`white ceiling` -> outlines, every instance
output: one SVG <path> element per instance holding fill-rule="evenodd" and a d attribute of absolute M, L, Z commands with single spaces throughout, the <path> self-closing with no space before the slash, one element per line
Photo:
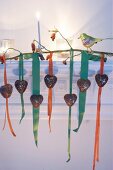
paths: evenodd
<path fill-rule="evenodd" d="M 65 37 L 73 36 L 73 48 L 83 48 L 80 41 L 77 38 L 80 33 L 85 32 L 93 36 L 102 38 L 109 37 L 113 36 L 112 29 L 112 0 L 102 0 L 98 1 L 98 0 L 93 1 L 87 0 L 59 0 L 55 1 L 51 0 L 46 1 L 32 0 L 33 1 L 21 0 L 17 1 L 13 0 L 5 0 L 0 2 L 0 39 L 10 38 L 15 40 L 15 47 L 25 52 L 29 51 L 31 47 L 30 46 L 31 42 L 34 38 L 37 39 L 37 25 L 36 14 L 37 10 L 40 11 L 41 16 L 40 20 L 41 32 L 41 40 L 42 44 L 49 48 L 50 48 L 51 44 L 50 36 L 47 30 L 56 26 L 62 33 Z M 98 50 L 109 51 L 113 51 L 111 41 L 106 41 L 94 46 L 96 47 L 92 49 Z"/>

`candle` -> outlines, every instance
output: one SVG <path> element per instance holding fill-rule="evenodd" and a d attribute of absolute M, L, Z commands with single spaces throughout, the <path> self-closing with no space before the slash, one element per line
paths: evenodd
<path fill-rule="evenodd" d="M 39 45 L 38 43 L 38 48 L 41 48 L 41 44 L 40 46 L 41 42 L 40 29 L 40 13 L 38 11 L 36 14 L 37 21 L 38 31 L 38 39 Z"/>

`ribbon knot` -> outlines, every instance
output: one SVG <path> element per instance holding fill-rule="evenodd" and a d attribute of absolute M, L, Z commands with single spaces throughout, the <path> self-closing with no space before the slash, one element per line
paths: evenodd
<path fill-rule="evenodd" d="M 1 64 L 5 63 L 5 55 L 1 56 L 0 55 L 0 60 Z"/>
<path fill-rule="evenodd" d="M 52 54 L 51 52 L 48 56 L 47 54 L 46 60 L 48 60 L 52 59 Z"/>

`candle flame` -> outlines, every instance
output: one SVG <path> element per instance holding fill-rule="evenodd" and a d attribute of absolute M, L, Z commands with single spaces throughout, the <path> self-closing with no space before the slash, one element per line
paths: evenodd
<path fill-rule="evenodd" d="M 36 14 L 36 17 L 38 21 L 40 18 L 40 13 L 39 10 Z"/>

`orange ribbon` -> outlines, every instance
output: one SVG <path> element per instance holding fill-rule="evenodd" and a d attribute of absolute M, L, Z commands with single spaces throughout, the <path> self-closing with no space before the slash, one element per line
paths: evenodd
<path fill-rule="evenodd" d="M 12 126 L 9 113 L 8 102 L 8 98 L 6 98 L 6 109 L 5 118 L 4 122 L 3 129 L 4 130 L 6 123 L 6 116 L 7 118 L 10 131 L 14 137 L 15 136 L 17 135 L 15 134 L 13 129 Z M 4 83 L 6 86 L 7 82 L 7 78 L 6 67 L 6 63 L 5 54 L 2 58 L 2 60 L 4 64 Z"/>
<path fill-rule="evenodd" d="M 99 87 L 98 92 L 98 96 L 97 107 L 96 122 L 95 138 L 94 153 L 93 166 L 93 170 L 95 170 L 95 162 L 98 161 L 99 161 L 99 145 L 100 131 L 100 113 L 101 103 L 101 99 L 102 87 Z M 100 67 L 100 74 L 102 75 L 104 71 L 104 54 L 101 54 Z"/>
<path fill-rule="evenodd" d="M 49 127 L 51 133 L 51 122 L 50 124 L 51 120 L 52 108 L 52 88 L 49 88 L 48 91 L 48 109 L 49 123 Z M 52 59 L 53 53 L 50 53 L 50 55 L 48 55 L 46 59 L 49 60 L 49 69 L 48 72 L 49 70 L 49 75 L 53 75 L 53 63 Z"/>

